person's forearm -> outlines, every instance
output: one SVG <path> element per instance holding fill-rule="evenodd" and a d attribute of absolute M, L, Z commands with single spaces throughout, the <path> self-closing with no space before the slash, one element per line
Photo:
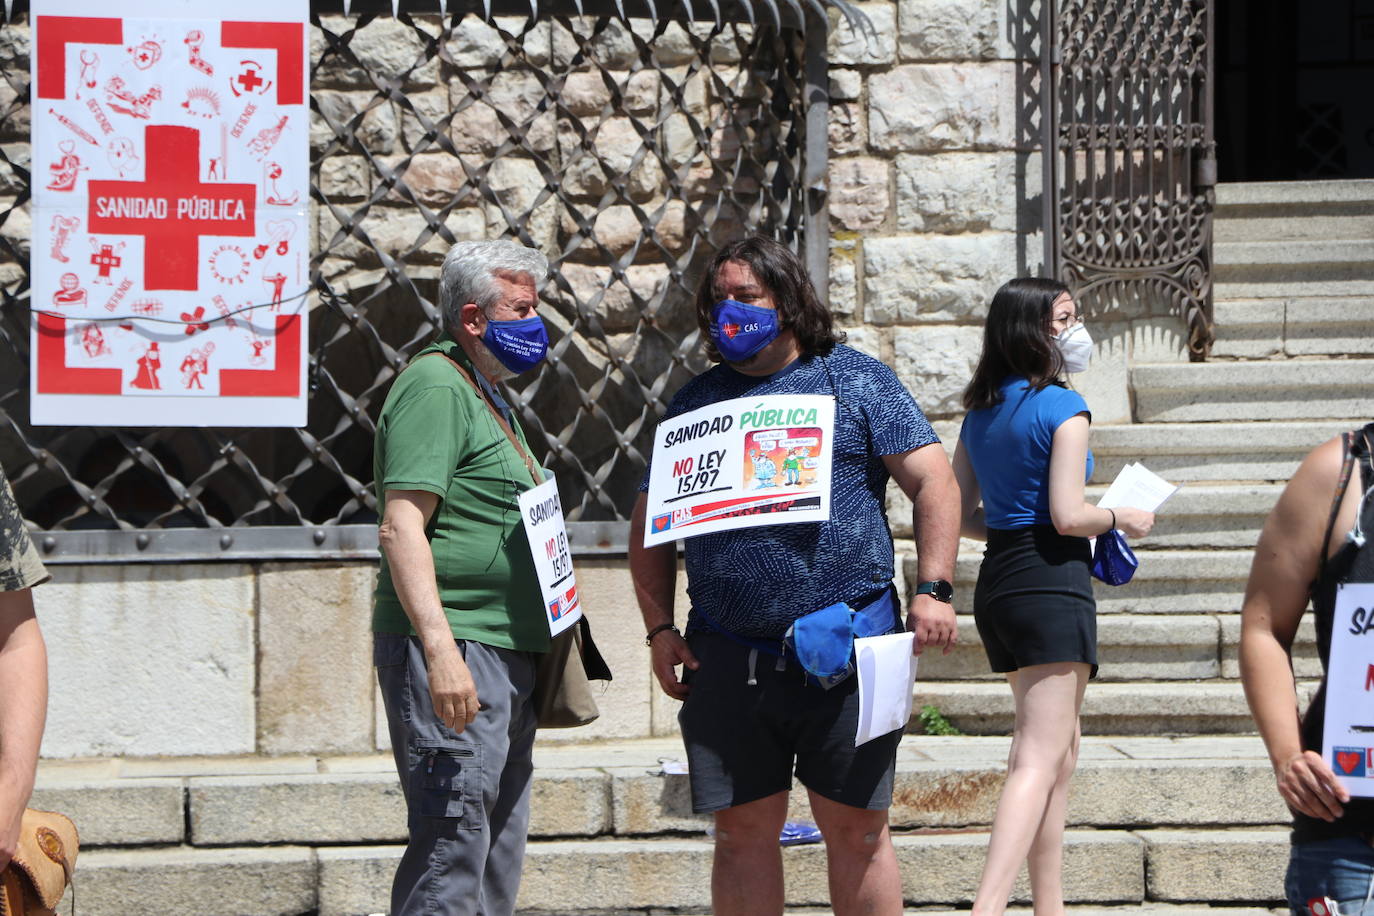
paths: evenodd
<path fill-rule="evenodd" d="M 643 546 L 644 526 L 643 505 L 637 505 L 631 519 L 629 550 L 630 569 L 636 597 L 647 631 L 664 624 L 674 624 L 674 603 L 676 587 L 677 563 L 675 544 L 667 543 L 647 548 Z"/>
<path fill-rule="evenodd" d="M 0 620 L 5 622 L 0 649 L 0 810 L 10 806 L 23 807 L 31 794 L 46 716 L 47 694 L 47 662 L 44 641 L 33 611 L 30 591 L 0 593 Z"/>
<path fill-rule="evenodd" d="M 1079 537 L 1097 537 L 1109 531 L 1113 526 L 1114 517 L 1111 510 L 1099 507 L 1084 501 L 1073 511 L 1066 513 L 1067 517 L 1055 516 L 1054 523 L 1057 530 L 1061 535 Z"/>
<path fill-rule="evenodd" d="M 1239 656 L 1243 684 L 1247 700 L 1273 765 L 1276 769 L 1302 751 L 1295 684 L 1292 676 L 1288 653 L 1269 630 L 1247 628 L 1242 631 Z"/>
<path fill-rule="evenodd" d="M 961 529 L 961 536 L 980 540 L 987 540 L 987 532 L 986 519 L 984 507 L 980 506 L 973 510 L 970 514 L 962 520 Z"/>
<path fill-rule="evenodd" d="M 405 527 L 391 527 L 384 525 L 379 532 L 379 543 L 386 556 L 394 588 L 405 612 L 428 654 L 453 644 L 452 632 L 439 597 L 431 547 L 422 529 Z"/>
<path fill-rule="evenodd" d="M 917 569 L 920 582 L 938 579 L 953 581 L 961 527 L 961 506 L 959 489 L 951 473 L 942 478 L 923 482 L 913 497 L 913 528 L 918 556 Z"/>

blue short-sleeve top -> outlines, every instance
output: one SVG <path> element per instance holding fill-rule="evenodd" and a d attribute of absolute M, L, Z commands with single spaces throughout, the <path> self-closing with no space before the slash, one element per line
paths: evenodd
<path fill-rule="evenodd" d="M 1052 523 L 1049 506 L 1049 476 L 1051 447 L 1054 433 L 1065 420 L 1080 414 L 1092 416 L 1083 397 L 1075 391 L 1052 384 L 1035 391 L 1023 377 L 1011 376 L 1001 384 L 1002 400 L 994 406 L 968 412 L 959 435 L 973 467 L 981 493 L 988 528 L 1005 530 Z M 1085 480 L 1092 475 L 1094 460 L 1090 450 L 1086 459 Z"/>

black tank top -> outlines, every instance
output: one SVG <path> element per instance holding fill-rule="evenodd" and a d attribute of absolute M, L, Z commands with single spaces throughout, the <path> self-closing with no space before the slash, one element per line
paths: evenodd
<path fill-rule="evenodd" d="M 1374 463 L 1371 459 L 1370 445 L 1374 440 L 1374 422 L 1360 430 L 1345 434 L 1341 481 L 1334 499 L 1321 554 L 1323 559 L 1311 592 L 1318 649 L 1324 674 L 1322 682 L 1302 720 L 1301 733 L 1304 748 L 1320 754 L 1322 750 L 1326 692 L 1326 679 L 1334 620 L 1337 585 L 1344 582 L 1374 582 L 1374 497 L 1362 503 L 1358 510 L 1362 529 L 1369 536 L 1363 547 L 1345 539 L 1335 554 L 1327 558 L 1327 550 L 1354 467 L 1359 467 L 1358 485 L 1362 494 L 1374 484 Z M 1332 824 L 1300 813 L 1294 813 L 1293 842 L 1298 843 L 1354 835 L 1374 835 L 1374 798 L 1353 798 L 1344 807 L 1344 815 Z"/>

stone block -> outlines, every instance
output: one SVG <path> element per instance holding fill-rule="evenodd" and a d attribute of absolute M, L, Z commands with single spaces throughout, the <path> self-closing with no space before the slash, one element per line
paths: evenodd
<path fill-rule="evenodd" d="M 534 74 L 525 70 L 504 70 L 495 74 L 475 98 L 470 95 L 467 86 L 457 79 L 450 84 L 451 103 L 455 112 L 451 124 L 450 136 L 458 152 L 490 155 L 512 135 L 528 147 L 539 152 L 552 150 L 556 144 L 557 126 L 556 115 L 552 109 L 540 110 L 545 98 L 543 86 Z"/>
<path fill-rule="evenodd" d="M 484 204 L 486 224 L 485 231 L 488 237 L 499 237 L 512 228 L 524 228 L 539 247 L 550 252 L 555 241 L 558 203 L 551 196 L 539 203 L 539 197 L 546 187 L 546 181 L 534 160 L 505 155 L 492 163 L 487 174 L 487 186 L 497 199 Z"/>
<path fill-rule="evenodd" d="M 832 227 L 852 231 L 864 231 L 876 229 L 886 223 L 890 209 L 889 168 L 887 161 L 869 157 L 832 160 L 829 166 L 829 211 Z"/>
<path fill-rule="evenodd" d="M 686 207 L 681 201 L 670 201 L 665 204 L 648 204 L 640 208 L 646 219 L 643 223 L 630 205 L 613 205 L 593 214 L 584 209 L 580 214 L 592 227 L 590 234 L 597 244 L 588 239 L 584 240 L 578 248 L 579 255 L 596 263 L 604 263 L 606 258 L 601 246 L 609 250 L 613 258 L 627 254 L 645 232 L 653 232 L 656 243 L 641 245 L 636 258 L 642 261 L 661 260 L 660 245 L 672 252 L 683 251 L 687 242 Z M 561 227 L 566 237 L 582 231 L 570 212 L 564 212 Z"/>
<path fill-rule="evenodd" d="M 581 911 L 618 912 L 656 908 L 709 907 L 711 842 L 703 840 L 638 840 L 538 842 L 528 844 L 517 909 L 569 914 Z"/>
<path fill-rule="evenodd" d="M 1093 424 L 1128 423 L 1132 421 L 1129 348 L 1131 337 L 1130 324 L 1123 322 L 1090 321 L 1087 326 L 1095 345 L 1088 368 L 1082 372 L 1068 375 L 1070 385 L 1083 394 L 1090 410 Z"/>
<path fill-rule="evenodd" d="M 29 178 L 22 178 L 15 168 L 31 170 L 31 148 L 28 142 L 9 142 L 0 144 L 0 195 L 12 196 L 27 188 L 29 183 Z M 6 85 L 0 83 L 0 110 L 8 110 L 9 102 L 5 97 Z"/>
<path fill-rule="evenodd" d="M 378 183 L 392 179 L 392 188 L 382 199 L 386 204 L 406 206 L 418 201 L 432 208 L 444 207 L 460 194 L 465 202 L 475 201 L 474 184 L 459 158 L 446 153 L 431 152 L 412 155 L 397 155 L 377 158 Z"/>
<path fill-rule="evenodd" d="M 184 787 L 181 779 L 115 779 L 87 782 L 47 781 L 40 768 L 39 782 L 29 803 L 30 807 L 61 812 L 71 817 L 78 827 L 83 851 L 95 847 L 111 845 L 178 844 L 185 841 Z"/>
<path fill-rule="evenodd" d="M 193 912 L 200 916 L 293 916 L 316 909 L 316 867 L 313 850 L 297 847 L 198 850 L 179 847 L 128 850 L 95 850 L 81 855 L 79 866 L 80 909 L 83 916 L 159 916 L 163 914 Z"/>
<path fill-rule="evenodd" d="M 1291 649 L 1291 660 L 1294 677 L 1301 679 L 1320 679 L 1323 673 L 1316 642 L 1315 619 L 1311 614 L 1304 614 L 1299 624 Z M 1228 679 L 1240 678 L 1239 649 L 1241 634 L 1241 616 L 1237 614 L 1225 614 L 1220 616 L 1221 638 L 1221 676 Z"/>
<path fill-rule="evenodd" d="M 603 329 L 609 332 L 628 331 L 637 327 L 647 305 L 660 297 L 669 279 L 669 268 L 662 264 L 633 265 L 623 270 L 624 278 L 613 275 L 611 268 L 568 263 L 560 267 L 561 274 L 571 287 L 580 310 L 597 315 Z"/>
<path fill-rule="evenodd" d="M 641 767 L 625 766 L 610 770 L 612 781 L 612 817 L 614 833 L 622 837 L 669 832 L 702 834 L 712 822 L 710 814 L 693 814 L 689 781 L 685 774 L 666 775 Z M 680 747 L 674 756 L 679 759 L 686 759 Z"/>
<path fill-rule="evenodd" d="M 863 85 L 863 77 L 860 71 L 852 69 L 841 68 L 834 66 L 833 61 L 829 74 L 830 85 L 829 92 L 832 103 L 844 101 L 857 101 L 861 96 Z"/>
<path fill-rule="evenodd" d="M 854 27 L 847 18 L 836 11 L 831 14 L 832 23 L 828 37 L 827 59 L 832 66 L 879 66 L 890 65 L 896 61 L 897 47 L 896 10 L 891 2 L 860 2 L 852 5 L 859 11 L 868 17 L 872 25 L 872 30 Z"/>
<path fill-rule="evenodd" d="M 26 201 L 18 206 L 14 206 L 14 199 L 0 201 L 0 212 L 6 212 L 3 223 L 0 223 L 0 238 L 4 239 L 18 252 L 21 257 L 28 258 L 30 253 L 32 230 L 32 221 L 31 217 L 32 201 Z"/>
<path fill-rule="evenodd" d="M 544 66 L 549 60 L 551 35 L 549 22 L 530 23 L 526 16 L 497 16 L 489 23 L 474 15 L 463 16 L 446 43 L 446 49 L 456 67 L 468 71 L 494 68 L 509 54 L 508 39 L 514 40 L 521 51 L 521 60 L 533 66 Z"/>
<path fill-rule="evenodd" d="M 828 133 L 831 155 L 837 157 L 863 152 L 866 147 L 866 125 L 861 104 L 857 102 L 840 102 L 832 105 L 829 110 Z"/>
<path fill-rule="evenodd" d="M 1291 356 L 1332 355 L 1337 356 L 1360 355 L 1374 355 L 1374 337 L 1368 330 L 1374 321 L 1374 296 L 1361 299 L 1296 299 L 1288 301 L 1285 310 L 1284 352 Z"/>
<path fill-rule="evenodd" d="M 254 845 L 266 843 L 326 843 L 404 840 L 406 835 L 405 804 L 395 774 L 332 774 L 324 775 L 191 778 L 188 791 L 191 841 L 195 845 Z"/>
<path fill-rule="evenodd" d="M 903 60 L 976 60 L 996 57 L 998 53 L 998 8 L 1002 5 L 995 0 L 898 0 L 899 49 Z"/>
<path fill-rule="evenodd" d="M 1151 830 L 1140 834 L 1146 845 L 1146 866 L 1149 897 L 1160 902 L 1205 901 L 1213 903 L 1236 901 L 1279 903 L 1284 899 L 1283 883 L 1290 847 L 1288 830 Z"/>
<path fill-rule="evenodd" d="M 830 246 L 829 271 L 829 291 L 819 291 L 829 307 L 833 315 L 840 319 L 847 319 L 854 316 L 858 307 L 857 267 L 858 243 L 854 240 L 832 240 Z"/>
<path fill-rule="evenodd" d="M 624 179 L 626 192 L 636 201 L 646 201 L 658 192 L 663 181 L 662 169 L 658 158 L 651 152 L 630 118 L 616 117 L 600 122 L 588 148 L 573 131 L 567 131 L 561 139 L 566 162 L 562 180 L 563 190 L 569 194 L 598 198 L 606 192 L 611 182 Z"/>
<path fill-rule="evenodd" d="M 141 565 L 53 566 L 53 581 L 33 593 L 47 642 L 50 668 L 62 676 L 52 678 L 43 752 L 46 757 L 218 754 L 251 753 L 254 749 L 254 580 L 252 568 L 242 564 L 186 564 Z"/>
<path fill-rule="evenodd" d="M 340 137 L 346 137 L 351 133 L 371 153 L 381 155 L 392 153 L 398 136 L 398 127 L 394 109 L 387 101 L 373 92 L 357 91 L 314 90 L 311 94 L 319 113 L 311 119 L 311 148 L 323 148 Z"/>
<path fill-rule="evenodd" d="M 607 773 L 587 768 L 577 769 L 561 769 L 538 767 L 535 772 L 531 796 L 529 836 L 534 837 L 594 837 L 612 832 L 611 778 Z"/>
<path fill-rule="evenodd" d="M 932 235 L 872 239 L 864 242 L 864 318 L 877 325 L 938 321 L 982 321 L 994 292 L 1017 272 L 1016 236 L 1010 233 L 982 233 L 956 236 Z"/>
<path fill-rule="evenodd" d="M 389 909 L 391 883 L 405 847 L 394 846 L 353 846 L 333 848 L 321 848 L 316 851 L 319 877 L 318 894 L 319 916 L 358 916 L 362 914 L 386 913 Z"/>
<path fill-rule="evenodd" d="M 1266 759 L 1142 760 L 1105 760 L 1081 762 L 1074 776 L 1067 815 L 1068 822 L 1075 825 L 1153 828 L 1174 825 L 1284 825 L 1292 818 L 1274 786 L 1273 772 Z"/>
<path fill-rule="evenodd" d="M 370 619 L 367 612 L 376 575 L 374 563 L 345 564 L 265 564 L 259 574 L 258 681 L 258 749 L 266 754 L 359 752 L 371 748 L 373 735 L 373 704 Z"/>
<path fill-rule="evenodd" d="M 1284 348 L 1284 302 L 1280 300 L 1243 300 L 1239 301 L 1221 301 L 1214 304 L 1213 316 L 1216 338 L 1212 351 L 1213 356 L 1227 358 L 1268 359 L 1281 354 Z"/>
<path fill-rule="evenodd" d="M 897 328 L 894 332 L 894 368 L 899 378 L 916 399 L 928 417 L 952 416 L 963 412 L 961 401 L 962 393 L 970 378 L 981 348 L 982 329 L 978 327 L 933 325 L 916 328 Z"/>
<path fill-rule="evenodd" d="M 367 160 L 363 156 L 331 155 L 323 159 L 320 166 L 320 188 L 325 197 L 334 201 L 352 201 L 364 198 L 369 195 L 372 172 Z"/>
<path fill-rule="evenodd" d="M 1015 145 L 1015 83 L 1013 66 L 1003 62 L 974 64 L 911 64 L 876 73 L 869 80 L 869 135 L 872 148 L 889 152 L 924 152 L 978 149 L 1010 149 Z"/>
<path fill-rule="evenodd" d="M 1174 316 L 1135 319 L 1130 321 L 1130 357 L 1132 363 L 1185 363 L 1189 361 L 1186 338 L 1181 322 Z"/>
<path fill-rule="evenodd" d="M 408 93 L 402 102 L 396 103 L 405 149 L 413 152 L 436 151 L 440 149 L 440 139 L 448 128 L 444 119 L 449 115 L 450 101 L 447 88 L 442 87 L 423 92 Z"/>
<path fill-rule="evenodd" d="M 1039 221 L 1041 175 L 1039 154 L 997 153 L 953 153 L 900 155 L 896 161 L 896 226 L 901 230 L 923 232 L 980 232 L 988 230 L 1017 231 Z"/>
<path fill-rule="evenodd" d="M 369 72 L 383 79 L 395 79 L 403 77 L 408 91 L 412 87 L 432 87 L 439 82 L 438 57 L 426 60 L 426 36 L 433 38 L 437 33 L 423 17 L 412 18 L 413 26 L 392 17 L 377 17 L 361 28 L 355 31 L 348 44 L 349 49 L 358 62 Z"/>

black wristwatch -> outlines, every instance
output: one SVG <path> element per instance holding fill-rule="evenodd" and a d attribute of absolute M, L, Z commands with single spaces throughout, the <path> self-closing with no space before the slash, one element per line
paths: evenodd
<path fill-rule="evenodd" d="M 920 583 L 916 591 L 916 595 L 928 594 L 938 601 L 946 603 L 952 603 L 954 592 L 952 584 L 946 580 L 939 579 Z"/>

